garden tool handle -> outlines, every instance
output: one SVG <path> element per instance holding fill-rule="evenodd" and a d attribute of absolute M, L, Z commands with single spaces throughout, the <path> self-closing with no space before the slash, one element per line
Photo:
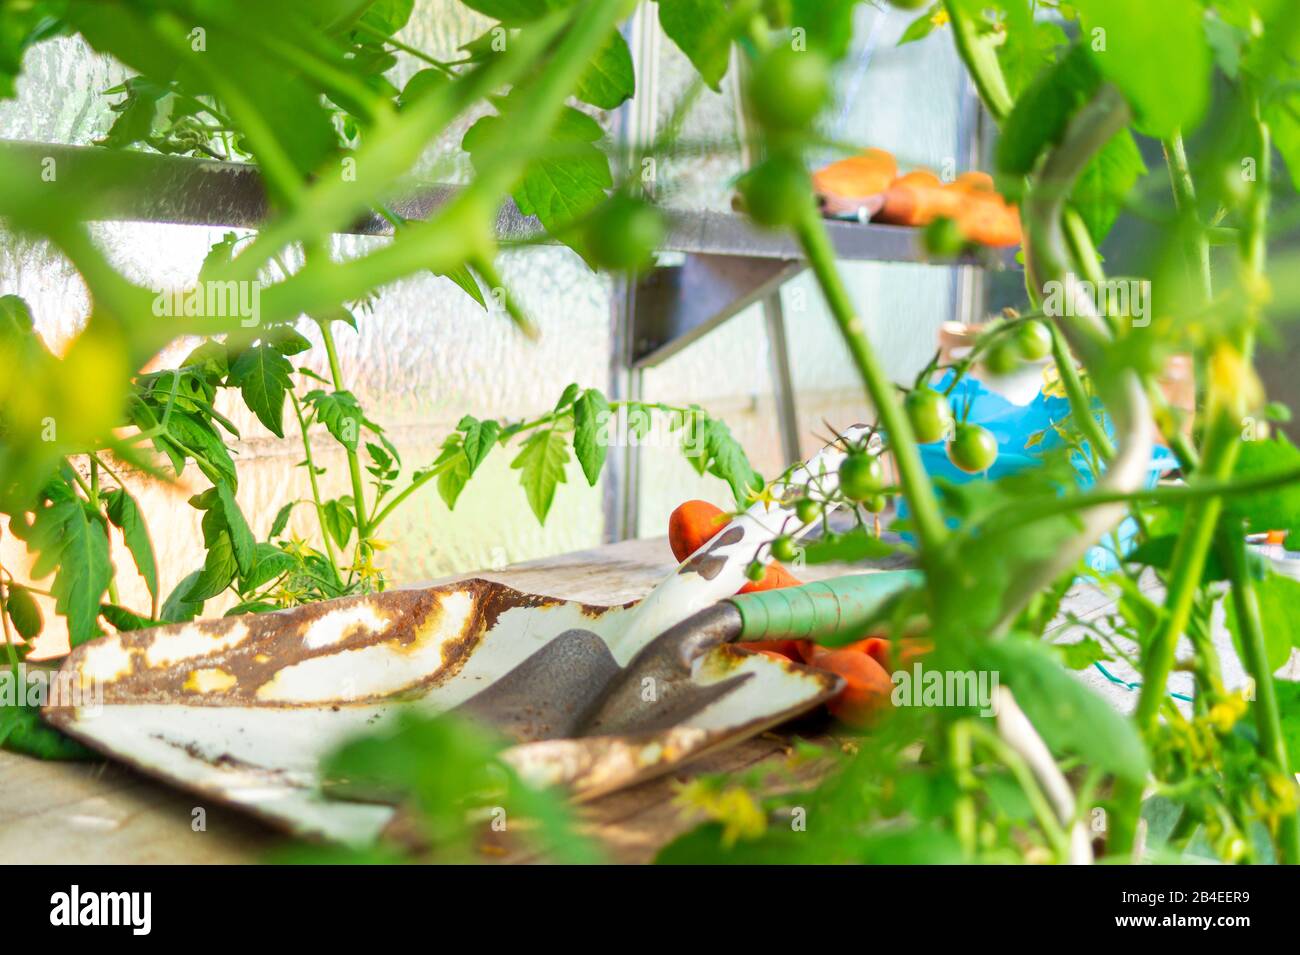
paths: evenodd
<path fill-rule="evenodd" d="M 769 494 L 727 524 L 638 604 L 624 630 L 611 640 L 611 650 L 622 665 L 657 636 L 697 612 L 737 592 L 746 582 L 746 566 L 759 555 L 761 548 L 786 531 L 787 523 L 794 521 L 793 501 L 785 501 L 788 494 L 812 482 L 826 495 L 838 486 L 838 469 L 847 452 L 849 442 L 867 442 L 872 430 L 863 424 L 846 430 L 838 441 L 824 448 L 806 463 L 794 469 L 784 480 L 775 484 Z"/>
<path fill-rule="evenodd" d="M 841 633 L 858 638 L 888 600 L 905 589 L 920 585 L 924 579 L 920 570 L 894 571 L 851 575 L 792 587 L 736 595 L 727 599 L 740 613 L 742 623 L 738 639 L 744 641 L 775 639 L 807 639 L 817 641 Z"/>

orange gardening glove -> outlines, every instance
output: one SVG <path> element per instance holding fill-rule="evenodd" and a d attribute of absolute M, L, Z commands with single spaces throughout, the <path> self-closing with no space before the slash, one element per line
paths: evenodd
<path fill-rule="evenodd" d="M 675 557 L 680 561 L 685 560 L 722 529 L 731 520 L 729 515 L 711 503 L 699 500 L 692 500 L 684 503 L 674 510 L 669 521 L 669 541 Z M 811 641 L 777 640 L 737 643 L 741 648 L 783 657 L 795 663 L 806 662 L 811 653 Z M 763 580 L 747 582 L 738 592 L 747 593 L 799 585 L 803 582 L 787 571 L 779 562 L 772 561 L 767 565 Z"/>
<path fill-rule="evenodd" d="M 833 649 L 819 648 L 813 653 L 812 666 L 838 674 L 847 684 L 837 697 L 828 702 L 828 710 L 838 719 L 847 724 L 857 727 L 867 726 L 880 710 L 889 706 L 893 683 L 887 671 L 874 657 L 859 649 L 849 648 Z"/>

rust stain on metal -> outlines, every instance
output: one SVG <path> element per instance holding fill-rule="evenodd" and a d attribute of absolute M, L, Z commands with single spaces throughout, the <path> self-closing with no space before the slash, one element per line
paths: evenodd
<path fill-rule="evenodd" d="M 73 650 L 63 671 L 84 678 L 101 675 L 106 715 L 87 716 L 71 705 L 49 705 L 42 711 L 48 721 L 99 750 L 169 782 L 261 816 L 273 824 L 303 832 L 318 824 L 326 802 L 294 815 L 320 788 L 296 733 L 277 736 L 277 724 L 269 711 L 265 723 L 229 723 L 223 736 L 206 717 L 172 726 L 166 715 L 123 716 L 122 734 L 102 736 L 102 727 L 113 720 L 113 705 L 167 704 L 192 712 L 201 708 L 274 711 L 313 710 L 326 714 L 325 728 L 341 709 L 384 704 L 376 713 L 390 713 L 453 680 L 480 651 L 500 661 L 477 693 L 451 689 L 446 706 L 479 699 L 490 722 L 511 714 L 518 724 L 517 743 L 502 756 L 531 782 L 565 785 L 576 800 L 586 800 L 668 771 L 686 761 L 750 736 L 823 702 L 840 688 L 839 678 L 823 671 L 777 661 L 726 645 L 715 647 L 695 673 L 677 667 L 658 680 L 660 706 L 635 707 L 618 726 L 593 721 L 584 680 L 600 691 L 622 670 L 610 655 L 600 617 L 632 604 L 608 607 L 524 593 L 490 580 L 472 579 L 441 586 L 358 596 L 267 614 L 179 624 L 106 636 Z M 565 633 L 550 633 L 530 656 L 510 658 L 511 636 L 546 632 L 553 620 Z M 355 694 L 342 691 L 359 662 L 371 683 Z M 291 676 L 274 699 L 259 698 L 259 691 L 287 673 Z M 245 747 L 244 726 L 266 726 L 256 747 Z M 745 532 L 735 527 L 714 546 L 739 543 Z M 129 735 L 138 726 L 149 732 L 150 750 Z M 161 742 L 191 762 L 174 761 L 157 751 Z M 275 793 L 270 801 L 258 799 L 259 779 Z M 594 658 L 605 659 L 608 666 L 583 669 Z M 706 708 L 710 716 L 699 725 L 689 725 Z M 483 650 L 486 635 L 495 632 L 498 640 Z M 529 620 L 531 611 L 542 611 L 541 623 Z M 510 695 L 513 674 L 521 692 Z M 501 619 L 520 610 L 523 618 Z"/>

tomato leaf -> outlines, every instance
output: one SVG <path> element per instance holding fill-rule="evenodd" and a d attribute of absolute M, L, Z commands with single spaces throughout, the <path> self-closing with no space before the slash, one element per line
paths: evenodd
<path fill-rule="evenodd" d="M 457 426 L 462 435 L 461 446 L 468 468 L 467 478 L 473 474 L 495 444 L 500 433 L 500 425 L 494 420 L 480 421 L 467 414 Z"/>
<path fill-rule="evenodd" d="M 32 575 L 35 580 L 56 573 L 51 589 L 56 601 L 56 611 L 67 619 L 71 645 L 77 646 L 99 634 L 97 623 L 100 600 L 107 588 L 113 573 L 105 524 L 66 483 L 53 482 L 45 490 L 48 505 L 36 508 L 30 528 L 19 531 L 17 525 L 11 525 L 11 530 L 26 541 L 29 551 L 40 554 L 32 567 Z"/>
<path fill-rule="evenodd" d="M 929 7 L 912 21 L 900 37 L 896 45 L 900 46 L 924 39 L 932 33 L 936 26 L 934 18 L 941 7 L 940 3 L 936 2 Z"/>
<path fill-rule="evenodd" d="M 230 369 L 230 383 L 240 388 L 245 403 L 268 429 L 278 437 L 283 437 L 283 410 L 287 392 L 292 386 L 290 378 L 294 366 L 275 347 L 265 344 L 258 344 L 245 349 L 235 360 Z"/>
<path fill-rule="evenodd" d="M 1251 532 L 1263 532 L 1271 530 L 1288 531 L 1300 528 L 1300 483 L 1292 483 L 1284 485 L 1225 497 L 1225 514 L 1244 521 Z M 1273 440 L 1242 441 L 1234 471 L 1234 480 L 1265 476 L 1300 468 L 1300 451 L 1281 435 Z M 1292 548 L 1300 546 L 1300 529 L 1290 541 Z"/>
<path fill-rule="evenodd" d="M 255 552 L 255 563 L 252 572 L 241 577 L 241 592 L 250 593 L 282 575 L 294 569 L 297 565 L 294 557 L 274 545 L 267 543 L 258 543 Z"/>
<path fill-rule="evenodd" d="M 346 547 L 355 526 L 355 518 L 350 504 L 340 500 L 331 500 L 324 503 L 323 508 L 326 528 L 332 537 L 340 547 Z"/>
<path fill-rule="evenodd" d="M 635 76 L 631 53 L 621 33 L 614 30 L 595 57 L 574 93 L 578 100 L 603 109 L 614 109 L 633 96 L 635 89 Z"/>
<path fill-rule="evenodd" d="M 590 485 L 595 486 L 603 468 L 607 453 L 605 427 L 610 411 L 609 405 L 603 394 L 595 389 L 586 389 L 574 404 L 574 452 Z"/>
<path fill-rule="evenodd" d="M 190 589 L 194 587 L 202 574 L 202 570 L 196 570 L 189 574 L 179 582 L 165 601 L 160 612 L 160 618 L 167 622 L 182 622 L 191 620 L 202 610 L 203 602 L 190 600 L 186 598 Z"/>
<path fill-rule="evenodd" d="M 458 286 L 480 306 L 486 310 L 487 306 L 486 300 L 476 278 L 467 266 L 462 265 L 440 274 L 441 276 L 448 279 Z"/>
<path fill-rule="evenodd" d="M 296 501 L 290 501 L 281 507 L 275 516 L 268 536 L 272 538 L 279 536 L 283 533 L 286 528 Z"/>
<path fill-rule="evenodd" d="M 1083 40 L 1098 71 L 1121 90 L 1133 108 L 1140 132 L 1155 137 L 1166 137 L 1179 130 L 1191 131 L 1202 117 L 1209 100 L 1210 53 L 1203 27 L 1204 11 L 1201 5 L 1180 0 L 1144 0 L 1139 5 L 1126 0 L 1075 0 L 1081 22 Z"/>
<path fill-rule="evenodd" d="M 1290 766 L 1293 772 L 1300 766 L 1300 683 L 1278 680 L 1274 680 L 1274 686 L 1278 700 L 1281 716 L 1283 740 L 1288 754 Z"/>
<path fill-rule="evenodd" d="M 590 115 L 566 106 L 559 115 L 546 152 L 536 156 L 528 163 L 513 196 L 521 213 L 537 217 L 550 235 L 558 237 L 590 262 L 579 236 L 571 232 L 570 227 L 607 198 L 607 191 L 613 184 L 608 158 L 597 144 L 604 136 L 604 129 Z M 515 101 L 509 97 L 498 102 L 500 116 L 484 116 L 468 130 L 462 140 L 462 146 L 476 162 L 484 155 L 491 155 L 509 146 L 510 114 Z"/>
<path fill-rule="evenodd" d="M 808 46 L 824 53 L 831 59 L 838 60 L 846 54 L 852 39 L 854 10 L 858 0 L 791 0 L 791 26 L 805 30 Z"/>
<path fill-rule="evenodd" d="M 200 418 L 188 414 L 173 412 L 168 423 L 168 438 L 176 443 L 195 461 L 214 484 L 224 481 L 237 487 L 237 475 L 234 463 L 226 446 L 211 426 Z M 177 474 L 181 473 L 181 468 L 177 466 Z"/>
<path fill-rule="evenodd" d="M 1056 645 L 1062 659 L 1066 666 L 1072 670 L 1082 670 L 1096 663 L 1111 660 L 1111 656 L 1098 640 L 1092 637 L 1085 637 L 1077 642 Z"/>
<path fill-rule="evenodd" d="M 727 482 L 738 505 L 744 507 L 750 503 L 751 492 L 762 488 L 763 480 L 753 468 L 740 444 L 735 439 L 726 425 L 715 419 L 708 419 L 707 429 L 707 448 L 710 459 L 708 472 Z"/>
<path fill-rule="evenodd" d="M 1065 669 L 1046 645 L 1020 637 L 1012 636 L 984 646 L 981 651 L 981 664 L 998 673 L 1000 682 L 1010 687 L 1018 704 L 1047 744 L 1057 753 L 1068 752 L 1076 754 L 1093 764 L 1133 783 L 1144 782 L 1148 771 L 1146 751 L 1134 725 Z"/>
<path fill-rule="evenodd" d="M 185 604 L 201 604 L 205 601 L 220 594 L 233 581 L 238 569 L 230 534 L 222 529 L 209 544 L 204 564 L 190 586 L 185 592 L 182 599 Z"/>
<path fill-rule="evenodd" d="M 38 706 L 0 705 L 0 746 L 8 750 L 46 760 L 86 760 L 95 758 L 95 754 L 86 747 L 43 722 L 40 718 Z M 0 684 L 13 679 L 12 671 L 0 671 Z M 1 690 L 0 695 L 9 695 L 9 690 Z"/>
<path fill-rule="evenodd" d="M 225 483 L 215 485 L 226 529 L 230 536 L 233 552 L 241 575 L 252 572 L 254 561 L 255 539 L 240 509 L 232 491 Z"/>
<path fill-rule="evenodd" d="M 111 603 L 101 605 L 100 611 L 104 618 L 118 631 L 132 631 L 146 629 L 155 626 L 155 622 L 126 608 Z"/>
<path fill-rule="evenodd" d="M 520 470 L 520 480 L 533 513 L 543 524 L 551 506 L 557 485 L 566 481 L 565 466 L 569 459 L 565 435 L 555 428 L 537 430 L 526 440 L 520 452 L 511 465 L 512 469 Z"/>
<path fill-rule="evenodd" d="M 1255 591 L 1258 601 L 1268 667 L 1270 672 L 1275 672 L 1287 663 L 1293 648 L 1300 647 L 1300 582 L 1269 571 L 1255 581 Z M 1228 595 L 1224 601 L 1226 626 L 1230 633 L 1239 656 L 1243 659 L 1240 622 L 1232 596 Z"/>
<path fill-rule="evenodd" d="M 136 501 L 122 488 L 106 491 L 102 496 L 109 520 L 122 531 L 125 543 L 151 595 L 157 599 L 159 590 L 156 561 L 152 543 L 142 514 Z"/>
<path fill-rule="evenodd" d="M 723 0 L 659 0 L 659 22 L 663 31 L 688 58 L 706 84 L 716 91 L 720 91 L 720 84 L 729 64 L 731 38 L 720 28 L 729 21 L 729 12 Z"/>
<path fill-rule="evenodd" d="M 356 398 L 349 391 L 338 391 L 330 393 L 319 390 L 314 390 L 305 396 L 304 401 L 315 409 L 316 419 L 326 426 L 331 435 L 345 447 L 352 451 L 357 450 L 361 428 L 365 423 L 364 414 Z"/>
<path fill-rule="evenodd" d="M 1106 143 L 1084 169 L 1072 193 L 1072 202 L 1084 220 L 1095 245 L 1099 245 L 1106 237 L 1118 216 L 1126 199 L 1140 178 L 1148 172 L 1132 134 L 1127 130 L 1123 130 Z"/>
<path fill-rule="evenodd" d="M 554 10 L 563 9 L 573 4 L 576 0 L 463 0 L 464 5 L 482 14 L 507 24 L 516 25 L 526 23 L 537 19 Z"/>
<path fill-rule="evenodd" d="M 8 589 L 6 599 L 6 609 L 8 617 L 19 634 L 26 640 L 30 640 L 40 634 L 43 624 L 43 619 L 39 606 L 28 589 L 18 585 L 11 585 Z M 4 663 L 4 658 L 0 656 L 0 664 Z"/>
<path fill-rule="evenodd" d="M 1080 46 L 1075 46 L 1055 64 L 1043 72 L 1023 91 L 1003 125 L 996 145 L 995 158 L 998 171 L 1009 179 L 1026 175 L 1034 168 L 1040 155 L 1049 147 L 1060 143 L 1070 118 L 1095 90 L 1100 82 L 1095 69 Z"/>

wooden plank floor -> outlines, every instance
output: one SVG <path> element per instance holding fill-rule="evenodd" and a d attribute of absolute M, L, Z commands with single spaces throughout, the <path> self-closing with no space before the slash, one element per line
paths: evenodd
<path fill-rule="evenodd" d="M 166 786 L 114 763 L 48 763 L 0 751 L 0 863 L 236 863 L 257 861 L 283 840 L 261 823 L 219 806 L 203 806 L 198 797 Z M 772 733 L 698 760 L 685 772 L 603 797 L 580 809 L 587 828 L 604 846 L 611 861 L 648 862 L 660 846 L 689 826 L 671 802 L 675 785 L 694 773 L 729 771 L 782 760 L 790 741 Z M 619 604 L 640 598 L 676 566 L 665 538 L 625 542 L 479 574 L 523 590 L 594 603 Z M 500 861 L 536 861 L 526 853 L 508 852 Z M 195 809 L 205 810 L 205 829 L 195 827 Z M 834 568 L 820 568 L 808 577 L 834 575 Z"/>

